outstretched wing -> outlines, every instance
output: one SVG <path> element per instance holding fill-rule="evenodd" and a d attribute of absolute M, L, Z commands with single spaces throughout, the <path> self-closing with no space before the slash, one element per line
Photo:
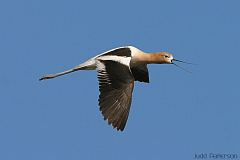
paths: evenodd
<path fill-rule="evenodd" d="M 102 57 L 102 58 L 97 60 L 97 65 L 99 85 L 100 94 L 99 97 L 99 102 L 100 110 L 103 115 L 105 120 L 107 119 L 109 124 L 111 124 L 115 129 L 123 131 L 127 121 L 130 109 L 132 98 L 132 94 L 134 86 L 134 79 L 129 68 L 130 57 L 116 57 L 112 61 L 110 57 L 106 58 Z"/>

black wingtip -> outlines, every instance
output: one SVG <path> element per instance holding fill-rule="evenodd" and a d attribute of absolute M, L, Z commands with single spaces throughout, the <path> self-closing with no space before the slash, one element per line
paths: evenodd
<path fill-rule="evenodd" d="M 117 128 L 117 131 L 123 132 L 124 130 L 124 128 Z"/>
<path fill-rule="evenodd" d="M 112 125 L 113 129 L 115 129 L 119 132 L 123 132 L 124 130 L 125 129 L 118 126 L 114 126 L 111 122 L 111 124 L 108 125 Z"/>

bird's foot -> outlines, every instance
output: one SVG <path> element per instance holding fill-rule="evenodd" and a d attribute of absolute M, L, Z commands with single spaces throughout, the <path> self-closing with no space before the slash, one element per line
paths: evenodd
<path fill-rule="evenodd" d="M 40 78 L 39 80 L 42 81 L 40 80 L 45 80 L 49 79 L 54 78 L 54 75 L 48 74 L 50 75 L 46 75 Z"/>

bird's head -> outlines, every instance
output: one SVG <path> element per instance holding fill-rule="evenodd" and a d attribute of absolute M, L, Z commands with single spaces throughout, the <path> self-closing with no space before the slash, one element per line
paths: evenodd
<path fill-rule="evenodd" d="M 184 61 L 173 58 L 173 55 L 167 52 L 160 52 L 158 55 L 158 63 L 161 62 L 159 63 L 168 64 L 172 64 L 178 67 L 187 72 L 191 73 L 191 72 L 182 67 L 175 63 L 176 61 L 179 62 L 187 64 L 191 64 L 194 65 L 194 63 L 191 63 Z"/>
<path fill-rule="evenodd" d="M 159 60 L 159 62 L 162 63 L 167 64 L 171 64 L 174 59 L 173 60 L 173 55 L 167 52 L 161 52 L 158 54 Z"/>

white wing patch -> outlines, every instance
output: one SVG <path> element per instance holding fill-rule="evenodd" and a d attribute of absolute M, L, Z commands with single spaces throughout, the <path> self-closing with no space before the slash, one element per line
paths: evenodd
<path fill-rule="evenodd" d="M 141 53 L 142 53 L 144 52 L 139 49 L 133 46 L 128 46 L 126 47 L 130 48 L 132 54 L 132 58 L 133 57 L 138 54 Z"/>
<path fill-rule="evenodd" d="M 130 65 L 131 57 L 124 57 L 109 55 L 111 56 L 102 56 L 95 59 L 100 60 L 104 60 L 102 61 L 107 60 L 118 62 L 124 65 L 129 67 Z"/>

